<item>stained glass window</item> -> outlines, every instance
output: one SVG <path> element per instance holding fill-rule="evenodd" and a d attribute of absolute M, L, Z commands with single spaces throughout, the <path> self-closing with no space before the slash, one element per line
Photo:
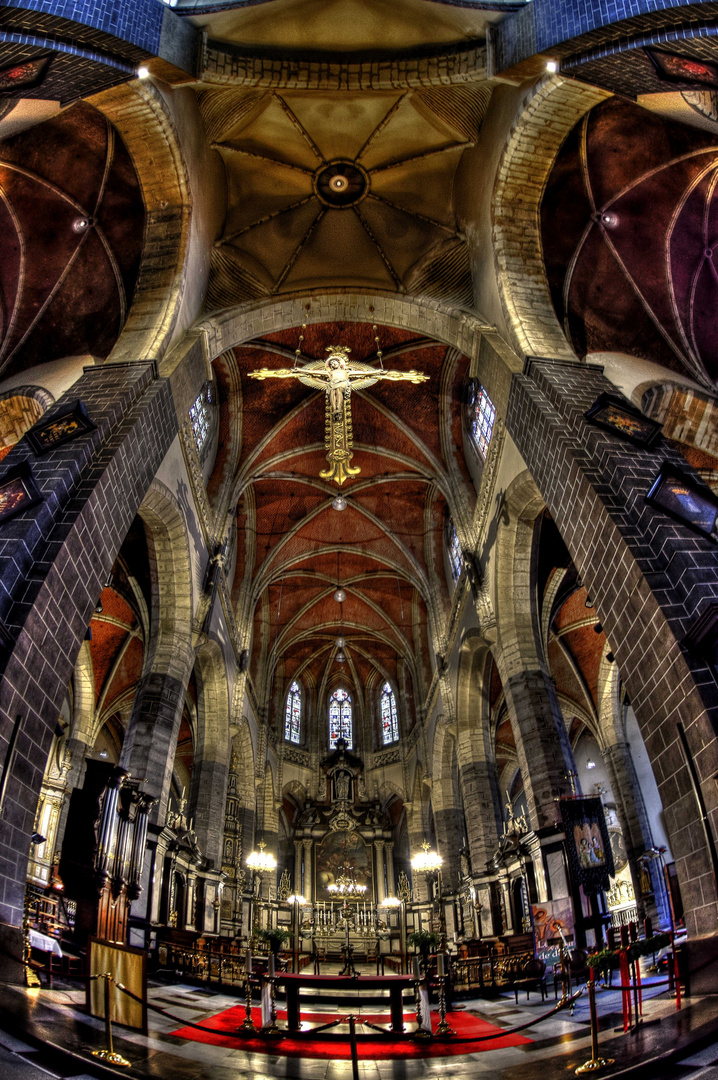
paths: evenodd
<path fill-rule="evenodd" d="M 496 410 L 484 387 L 474 380 L 469 392 L 468 403 L 468 419 L 469 429 L 473 442 L 482 457 L 486 459 L 496 417 Z"/>
<path fill-rule="evenodd" d="M 285 740 L 294 743 L 299 744 L 301 740 L 301 690 L 296 680 L 290 686 L 286 701 L 285 718 L 285 731 L 284 736 Z"/>
<path fill-rule="evenodd" d="M 351 698 L 345 690 L 339 689 L 331 695 L 329 709 L 329 742 L 330 748 L 336 748 L 337 740 L 341 737 L 345 739 L 349 749 L 353 749 L 353 731 Z"/>
<path fill-rule="evenodd" d="M 463 562 L 461 548 L 458 536 L 453 522 L 449 521 L 447 529 L 447 543 L 449 559 L 454 582 L 457 582 L 461 574 L 463 567 Z"/>
<path fill-rule="evenodd" d="M 208 441 L 210 430 L 210 407 L 212 403 L 212 383 L 206 382 L 189 411 L 189 415 L 198 451 L 201 455 Z"/>
<path fill-rule="evenodd" d="M 388 681 L 382 688 L 381 701 L 382 740 L 384 746 L 398 741 L 399 735 L 398 719 L 395 696 Z"/>

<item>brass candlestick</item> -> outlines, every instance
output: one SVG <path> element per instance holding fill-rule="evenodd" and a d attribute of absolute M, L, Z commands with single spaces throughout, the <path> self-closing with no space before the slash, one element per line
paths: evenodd
<path fill-rule="evenodd" d="M 245 1008 L 245 1018 L 242 1024 L 242 1029 L 246 1031 L 257 1031 L 252 1020 L 252 1000 L 251 977 L 251 960 L 248 954 L 246 964 Z"/>
<path fill-rule="evenodd" d="M 446 977 L 443 973 L 439 975 L 439 1014 L 440 1022 L 437 1029 L 436 1036 L 449 1037 L 457 1034 L 446 1021 Z"/>

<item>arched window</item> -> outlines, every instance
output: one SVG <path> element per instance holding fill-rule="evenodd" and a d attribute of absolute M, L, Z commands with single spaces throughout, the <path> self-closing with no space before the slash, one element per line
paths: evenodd
<path fill-rule="evenodd" d="M 295 680 L 290 686 L 286 701 L 285 718 L 285 729 L 284 736 L 285 740 L 294 743 L 299 744 L 301 740 L 301 692 L 300 687 Z"/>
<path fill-rule="evenodd" d="M 496 418 L 496 410 L 485 388 L 476 380 L 471 380 L 468 393 L 466 418 L 470 435 L 475 446 L 482 459 L 486 458 Z"/>
<path fill-rule="evenodd" d="M 453 579 L 455 584 L 459 580 L 463 567 L 463 561 L 460 543 L 453 521 L 449 519 L 447 527 L 447 544 L 449 560 Z"/>
<path fill-rule="evenodd" d="M 340 737 L 346 740 L 348 749 L 353 749 L 353 731 L 351 698 L 345 690 L 339 689 L 331 695 L 329 709 L 329 744 L 332 749 L 336 747 L 337 742 Z"/>
<path fill-rule="evenodd" d="M 395 696 L 388 682 L 383 685 L 381 696 L 381 707 L 382 741 L 383 745 L 388 745 L 398 741 L 399 737 L 398 717 Z"/>

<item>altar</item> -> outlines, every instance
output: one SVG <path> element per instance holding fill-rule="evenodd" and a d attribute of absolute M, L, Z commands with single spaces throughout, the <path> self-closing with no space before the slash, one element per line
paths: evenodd
<path fill-rule="evenodd" d="M 297 1031 L 301 1029 L 301 989 L 330 990 L 332 1003 L 338 1002 L 350 1011 L 360 1008 L 367 992 L 381 990 L 389 992 L 391 1031 L 397 1033 L 404 1032 L 403 1009 L 403 996 L 406 991 L 413 991 L 414 982 L 413 977 L 400 975 L 380 976 L 360 976 L 354 977 L 319 975 L 309 975 L 301 974 L 285 974 L 278 976 L 276 981 L 285 987 L 287 1011 L 287 1027 L 289 1031 Z"/>

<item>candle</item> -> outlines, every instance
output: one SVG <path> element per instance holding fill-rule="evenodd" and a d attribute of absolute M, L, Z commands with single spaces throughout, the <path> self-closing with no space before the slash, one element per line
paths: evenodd
<path fill-rule="evenodd" d="M 268 974 L 270 978 L 275 976 L 275 953 L 270 953 L 269 957 L 268 970 Z"/>
<path fill-rule="evenodd" d="M 248 976 L 251 975 L 252 969 L 252 962 L 251 951 L 247 949 L 246 958 L 246 972 Z"/>
<path fill-rule="evenodd" d="M 415 955 L 413 958 L 413 974 L 416 981 L 420 981 L 420 973 L 419 958 Z"/>
<path fill-rule="evenodd" d="M 444 962 L 445 958 L 443 953 L 439 953 L 437 956 L 437 976 L 440 978 L 444 977 L 445 973 L 444 966 Z"/>

